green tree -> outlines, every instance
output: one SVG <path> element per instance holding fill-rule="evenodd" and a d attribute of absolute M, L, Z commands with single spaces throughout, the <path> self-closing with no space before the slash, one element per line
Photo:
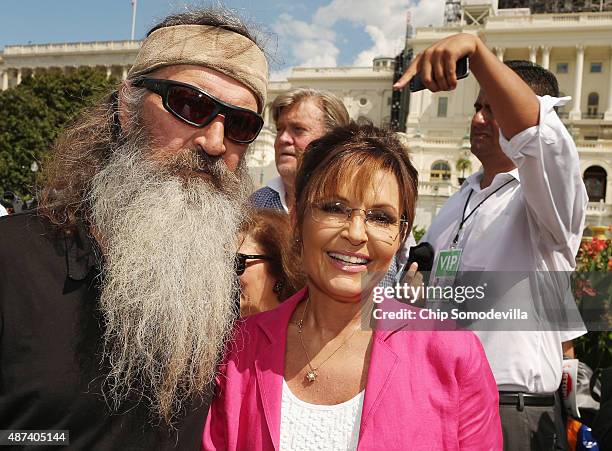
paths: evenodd
<path fill-rule="evenodd" d="M 470 171 L 472 167 L 472 165 L 470 159 L 466 157 L 462 157 L 457 160 L 456 167 L 457 171 L 461 171 L 461 177 L 465 179 L 465 171 Z"/>
<path fill-rule="evenodd" d="M 9 190 L 29 199 L 33 194 L 35 183 L 35 174 L 29 169 L 35 160 L 39 166 L 43 164 L 49 148 L 64 126 L 72 120 L 84 106 L 88 105 L 109 91 L 117 82 L 113 79 L 107 80 L 104 72 L 90 68 L 81 68 L 68 75 L 50 72 L 37 74 L 35 78 L 27 76 L 19 86 L 0 92 L 0 193 Z"/>
<path fill-rule="evenodd" d="M 426 231 L 426 229 L 422 227 L 416 226 L 415 225 L 412 229 L 412 233 L 415 240 L 418 243 L 423 236 L 425 235 Z"/>

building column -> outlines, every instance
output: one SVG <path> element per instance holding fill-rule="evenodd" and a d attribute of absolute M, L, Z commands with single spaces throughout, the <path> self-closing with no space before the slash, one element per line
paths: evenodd
<path fill-rule="evenodd" d="M 529 49 L 529 61 L 535 64 L 536 63 L 537 53 L 537 47 L 535 46 L 530 46 Z"/>
<path fill-rule="evenodd" d="M 550 61 L 550 47 L 542 46 L 541 49 L 542 53 L 541 66 L 546 69 L 549 69 Z"/>
<path fill-rule="evenodd" d="M 22 72 L 20 68 L 18 68 L 17 71 L 16 79 L 16 83 L 17 85 L 21 84 L 22 78 Z"/>
<path fill-rule="evenodd" d="M 418 91 L 420 92 L 412 93 L 410 95 L 410 101 L 409 106 L 408 117 L 413 118 L 416 120 L 419 116 L 419 105 L 422 93 L 422 91 Z"/>
<path fill-rule="evenodd" d="M 3 91 L 8 89 L 8 69 L 7 69 L 2 72 L 1 86 L 1 90 Z"/>
<path fill-rule="evenodd" d="M 578 45 L 576 48 L 575 76 L 573 96 L 573 105 L 572 109 L 569 114 L 569 119 L 581 119 L 581 102 L 582 86 L 583 76 L 584 54 L 584 46 Z"/>
<path fill-rule="evenodd" d="M 610 47 L 609 52 L 608 76 L 608 100 L 606 112 L 604 114 L 604 120 L 612 120 L 612 47 Z"/>
<path fill-rule="evenodd" d="M 271 112 L 271 104 L 269 104 L 265 106 L 263 116 L 265 125 L 270 126 Z"/>
<path fill-rule="evenodd" d="M 122 80 L 126 80 L 127 78 L 128 69 L 127 66 L 122 66 Z"/>
<path fill-rule="evenodd" d="M 499 60 L 499 61 L 503 62 L 503 59 L 505 50 L 504 48 L 496 47 L 495 50 L 496 55 Z"/>
<path fill-rule="evenodd" d="M 415 134 L 419 131 L 420 120 L 421 114 L 420 114 L 422 102 L 423 91 L 418 92 L 410 94 L 409 110 L 406 119 L 406 132 L 409 133 Z"/>
<path fill-rule="evenodd" d="M 107 81 L 111 76 L 112 72 L 112 66 L 106 66 L 106 77 Z"/>

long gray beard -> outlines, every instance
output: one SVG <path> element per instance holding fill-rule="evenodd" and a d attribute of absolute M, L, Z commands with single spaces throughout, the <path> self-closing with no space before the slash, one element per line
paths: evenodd
<path fill-rule="evenodd" d="M 91 192 L 92 222 L 100 235 L 105 259 L 100 305 L 105 321 L 105 349 L 111 368 L 106 384 L 105 395 L 115 411 L 126 398 L 135 395 L 149 397 L 154 411 L 169 424 L 186 407 L 184 402 L 202 394 L 214 377 L 218 360 L 235 318 L 233 294 L 235 289 L 234 260 L 237 228 L 241 220 L 248 189 L 242 167 L 237 174 L 228 171 L 223 162 L 188 151 L 163 166 L 142 158 L 148 152 L 134 140 L 114 150 L 110 163 L 92 180 Z M 183 168 L 206 168 L 211 180 L 175 176 Z"/>

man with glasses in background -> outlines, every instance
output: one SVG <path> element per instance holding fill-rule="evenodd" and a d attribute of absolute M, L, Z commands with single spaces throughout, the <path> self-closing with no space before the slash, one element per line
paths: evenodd
<path fill-rule="evenodd" d="M 216 8 L 169 16 L 149 32 L 125 82 L 115 91 L 83 113 L 59 138 L 52 151 L 38 211 L 9 217 L 0 221 L 0 291 L 1 319 L 0 430 L 62 430 L 72 449 L 199 449 L 216 366 L 235 317 L 233 306 L 235 237 L 250 190 L 243 156 L 264 123 L 260 114 L 265 104 L 268 72 L 266 58 L 252 31 L 229 12 Z"/>

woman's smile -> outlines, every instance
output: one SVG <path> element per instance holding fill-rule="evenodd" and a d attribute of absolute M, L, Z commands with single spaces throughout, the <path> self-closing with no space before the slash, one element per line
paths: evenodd
<path fill-rule="evenodd" d="M 332 265 L 342 271 L 349 273 L 357 273 L 367 271 L 368 267 L 367 266 L 371 259 L 365 255 L 351 252 L 335 251 L 328 251 L 327 253 Z"/>

